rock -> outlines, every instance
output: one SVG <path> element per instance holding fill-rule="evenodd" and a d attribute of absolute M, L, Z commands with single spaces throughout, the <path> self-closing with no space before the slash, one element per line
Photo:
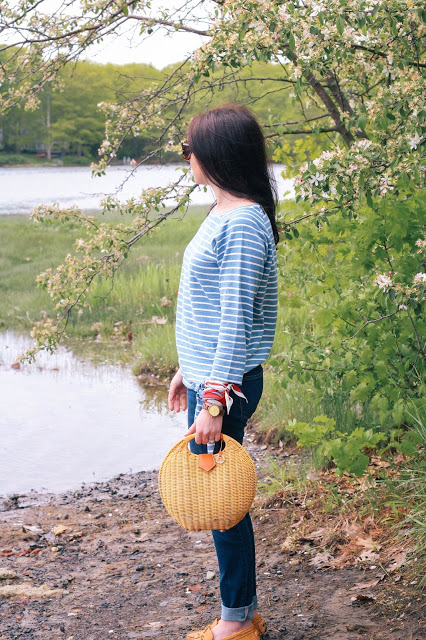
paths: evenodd
<path fill-rule="evenodd" d="M 213 571 L 207 571 L 206 576 L 206 580 L 212 580 L 216 577 L 216 573 Z"/>
<path fill-rule="evenodd" d="M 10 570 L 5 568 L 0 568 L 0 580 L 5 579 L 12 579 L 17 578 L 17 574 Z"/>
<path fill-rule="evenodd" d="M 60 535 L 69 529 L 67 527 L 63 525 L 56 525 L 52 530 L 52 532 L 56 535 Z"/>
<path fill-rule="evenodd" d="M 23 525 L 22 530 L 25 533 L 29 532 L 37 535 L 38 536 L 43 534 L 43 529 L 36 525 Z"/>
<path fill-rule="evenodd" d="M 38 598 L 42 598 L 65 594 L 69 594 L 69 591 L 64 589 L 52 589 L 46 584 L 39 586 L 34 586 L 29 583 L 23 583 L 19 585 L 8 585 L 0 586 L 0 598 L 2 597 L 6 598 L 16 596 L 26 596 Z"/>

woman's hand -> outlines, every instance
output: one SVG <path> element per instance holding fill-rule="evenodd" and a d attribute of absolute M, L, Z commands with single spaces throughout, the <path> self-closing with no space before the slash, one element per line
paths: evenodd
<path fill-rule="evenodd" d="M 212 417 L 206 410 L 202 409 L 193 424 L 185 435 L 189 435 L 196 432 L 195 441 L 198 444 L 207 444 L 209 440 L 219 441 L 220 439 L 222 428 L 223 416 Z"/>
<path fill-rule="evenodd" d="M 183 382 L 183 377 L 180 368 L 173 378 L 171 382 L 168 397 L 168 401 L 169 409 L 179 413 L 181 407 L 184 412 L 187 408 L 187 389 Z"/>

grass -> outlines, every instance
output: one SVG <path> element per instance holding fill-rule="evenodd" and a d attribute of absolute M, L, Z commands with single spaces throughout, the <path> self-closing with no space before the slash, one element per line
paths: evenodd
<path fill-rule="evenodd" d="M 181 220 L 167 220 L 159 229 L 140 241 L 116 276 L 112 291 L 110 281 L 101 281 L 94 288 L 89 299 L 89 306 L 72 315 L 67 328 L 68 339 L 89 338 L 88 346 L 97 338 L 96 352 L 102 347 L 111 354 L 111 342 L 118 344 L 132 334 L 134 373 L 151 371 L 165 376 L 177 369 L 177 356 L 174 340 L 174 317 L 183 251 L 204 217 L 206 208 L 195 207 Z M 60 264 L 67 253 L 72 250 L 73 242 L 83 234 L 73 223 L 45 225 L 36 224 L 23 216 L 1 216 L 0 221 L 0 232 L 3 248 L 0 258 L 0 330 L 12 329 L 28 333 L 35 322 L 47 314 L 53 314 L 53 305 L 48 295 L 36 287 L 36 276 L 48 267 L 54 267 Z M 123 358 L 123 349 L 117 349 L 118 360 Z"/>
<path fill-rule="evenodd" d="M 175 302 L 183 251 L 189 239 L 195 232 L 203 216 L 204 210 L 196 208 L 180 222 L 166 221 L 159 230 L 142 239 L 134 249 L 115 279 L 114 288 L 106 300 L 101 300 L 110 290 L 110 282 L 101 282 L 94 288 L 90 301 L 90 309 L 72 322 L 68 334 L 73 335 L 91 335 L 90 327 L 96 322 L 103 322 L 107 331 L 117 321 L 137 323 L 141 317 L 148 319 L 151 315 L 167 313 L 172 318 L 172 312 L 161 306 L 161 298 L 166 296 Z M 35 280 L 37 275 L 48 267 L 59 265 L 67 253 L 72 250 L 73 242 L 82 235 L 76 225 L 68 224 L 37 225 L 24 216 L 1 216 L 0 221 L 0 232 L 2 240 L 2 251 L 0 258 L 0 327 L 4 329 L 28 330 L 44 312 L 51 313 L 53 306 L 47 294 L 37 289 Z"/>
<path fill-rule="evenodd" d="M 258 484 L 259 489 L 267 496 L 273 496 L 279 493 L 283 497 L 289 492 L 296 491 L 299 495 L 305 492 L 307 485 L 307 475 L 312 469 L 312 463 L 309 459 L 296 462 L 293 458 L 289 458 L 287 462 L 281 463 L 270 455 L 266 468 L 263 470 L 265 475 Z"/>

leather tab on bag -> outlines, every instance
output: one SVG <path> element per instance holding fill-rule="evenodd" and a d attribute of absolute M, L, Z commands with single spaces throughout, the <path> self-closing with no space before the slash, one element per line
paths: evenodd
<path fill-rule="evenodd" d="M 211 470 L 216 466 L 216 462 L 213 454 L 207 454 L 209 453 L 205 454 L 199 454 L 198 459 L 200 468 L 206 471 L 210 471 Z"/>

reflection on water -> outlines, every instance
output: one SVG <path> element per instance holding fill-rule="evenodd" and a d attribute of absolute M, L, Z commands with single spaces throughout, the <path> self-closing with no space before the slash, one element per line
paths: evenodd
<path fill-rule="evenodd" d="M 68 349 L 61 346 L 55 354 L 40 353 L 35 364 L 23 364 L 20 369 L 11 368 L 17 355 L 25 351 L 32 343 L 29 339 L 11 332 L 0 334 L 0 494 L 37 490 L 60 491 L 75 488 L 83 482 L 106 480 L 120 473 L 157 468 L 166 452 L 186 432 L 186 412 L 174 416 L 168 412 L 166 403 L 167 389 L 151 390 L 140 386 L 128 367 L 102 363 L 96 364 L 77 357 Z"/>

